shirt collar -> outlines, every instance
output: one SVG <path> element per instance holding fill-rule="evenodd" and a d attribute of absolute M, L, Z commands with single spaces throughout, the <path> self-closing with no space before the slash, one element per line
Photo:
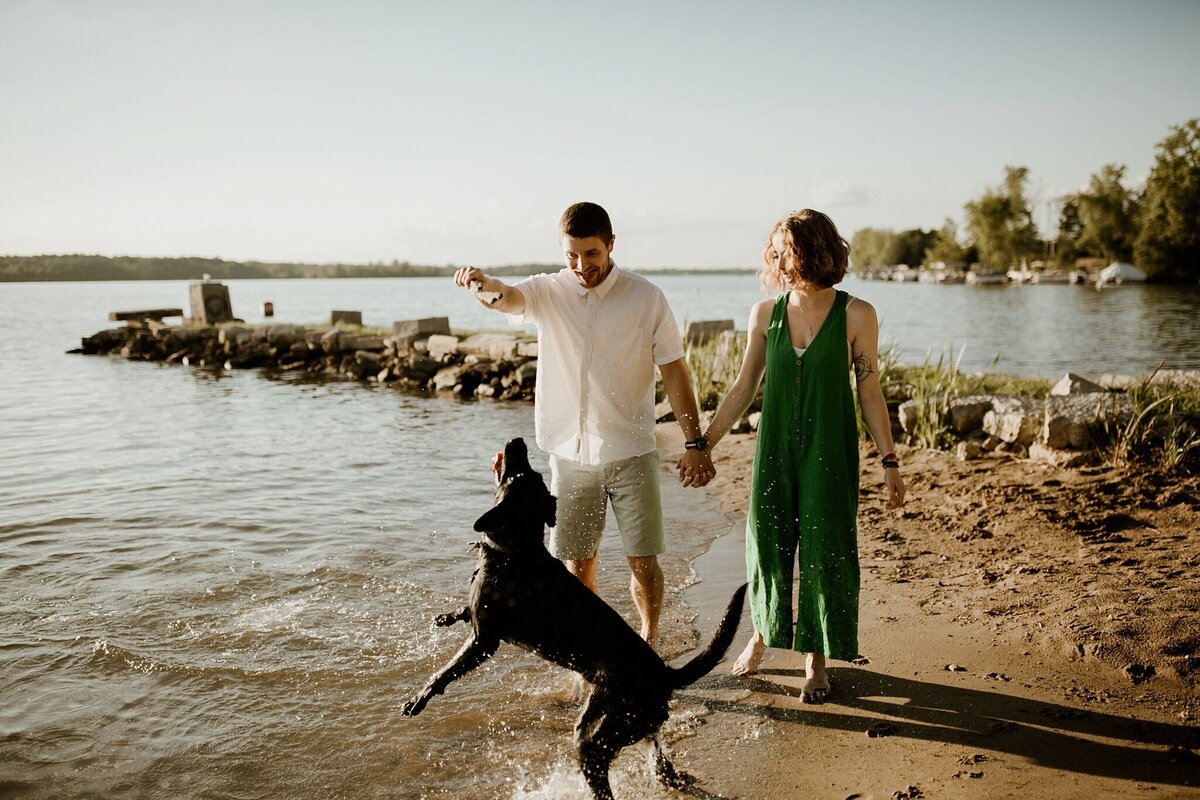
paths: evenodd
<path fill-rule="evenodd" d="M 583 297 L 590 291 L 594 291 L 600 298 L 604 298 L 610 292 L 617 281 L 618 275 L 620 271 L 615 262 L 610 260 L 611 268 L 602 283 L 590 290 L 582 285 L 572 276 L 571 277 L 573 287 L 579 296 Z"/>

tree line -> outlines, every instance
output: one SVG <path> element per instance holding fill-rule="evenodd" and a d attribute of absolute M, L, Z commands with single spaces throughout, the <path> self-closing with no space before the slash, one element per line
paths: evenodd
<path fill-rule="evenodd" d="M 404 261 L 362 264 L 317 264 L 226 261 L 222 259 L 191 257 L 143 257 L 72 254 L 68 255 L 0 256 L 0 281 L 191 280 L 197 280 L 208 274 L 212 279 L 354 278 L 450 276 L 456 270 L 455 266 L 417 265 Z M 540 264 L 519 264 L 490 268 L 489 273 L 501 275 L 525 275 L 556 270 L 560 267 Z"/>
<path fill-rule="evenodd" d="M 1003 181 L 964 204 L 965 235 L 961 235 L 954 221 L 948 217 L 940 229 L 927 231 L 919 229 L 896 232 L 889 229 L 865 228 L 855 233 L 850 242 L 851 260 L 856 269 L 903 264 L 911 266 L 936 263 L 978 264 L 981 269 L 1008 269 L 1026 260 L 1044 259 L 1067 269 L 1086 258 L 1108 261 L 1132 261 L 1156 281 L 1193 283 L 1200 279 L 1200 119 L 1192 119 L 1172 130 L 1156 147 L 1155 162 L 1141 191 L 1125 186 L 1126 165 L 1105 164 L 1080 191 L 1058 198 L 1060 209 L 1056 238 L 1046 241 L 1038 235 L 1028 194 L 1029 168 L 1006 165 Z"/>

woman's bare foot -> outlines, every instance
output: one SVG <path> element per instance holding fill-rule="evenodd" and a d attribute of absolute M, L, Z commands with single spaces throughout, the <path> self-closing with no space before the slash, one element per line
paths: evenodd
<path fill-rule="evenodd" d="M 828 699 L 832 692 L 832 687 L 825 669 L 825 655 L 818 653 L 808 653 L 806 663 L 806 678 L 800 689 L 800 699 L 803 704 L 822 704 Z"/>
<path fill-rule="evenodd" d="M 731 673 L 736 676 L 749 675 L 756 673 L 762 661 L 765 649 L 765 645 L 761 635 L 756 631 L 731 668 Z"/>

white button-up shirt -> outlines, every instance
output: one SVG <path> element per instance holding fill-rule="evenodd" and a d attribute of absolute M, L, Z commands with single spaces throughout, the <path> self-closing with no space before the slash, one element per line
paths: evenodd
<path fill-rule="evenodd" d="M 515 324 L 534 323 L 539 334 L 535 402 L 536 442 L 543 451 L 590 467 L 648 453 L 655 449 L 655 367 L 684 357 L 678 326 L 661 290 L 640 275 L 622 271 L 614 264 L 602 284 L 592 289 L 584 288 L 567 268 L 553 274 L 535 275 L 516 284 L 525 298 L 524 313 L 508 317 Z"/>

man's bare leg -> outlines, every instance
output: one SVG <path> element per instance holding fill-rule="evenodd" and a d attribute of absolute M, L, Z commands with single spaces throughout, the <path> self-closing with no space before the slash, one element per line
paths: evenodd
<path fill-rule="evenodd" d="M 765 648 L 765 643 L 761 634 L 756 629 L 746 647 L 738 657 L 731 669 L 732 675 L 750 675 L 756 673 L 763 659 Z"/>
<path fill-rule="evenodd" d="M 831 685 L 825 668 L 826 660 L 824 653 L 806 653 L 806 681 L 802 684 L 800 698 L 802 703 L 815 704 L 821 704 L 827 699 L 831 691 Z"/>
<path fill-rule="evenodd" d="M 594 593 L 598 594 L 596 578 L 598 556 L 594 556 L 588 559 L 574 560 L 565 560 L 564 564 L 570 572 Z M 576 702 L 582 702 L 587 695 L 588 685 L 581 675 L 576 672 L 568 689 L 569 699 Z"/>
<path fill-rule="evenodd" d="M 641 635 L 652 647 L 656 645 L 664 588 L 664 577 L 655 555 L 644 557 L 627 557 L 631 572 L 630 589 L 633 600 L 642 620 Z"/>
<path fill-rule="evenodd" d="M 597 588 L 596 577 L 598 558 L 596 555 L 588 559 L 574 560 L 565 560 L 564 564 L 570 572 L 594 593 L 598 594 Z"/>

